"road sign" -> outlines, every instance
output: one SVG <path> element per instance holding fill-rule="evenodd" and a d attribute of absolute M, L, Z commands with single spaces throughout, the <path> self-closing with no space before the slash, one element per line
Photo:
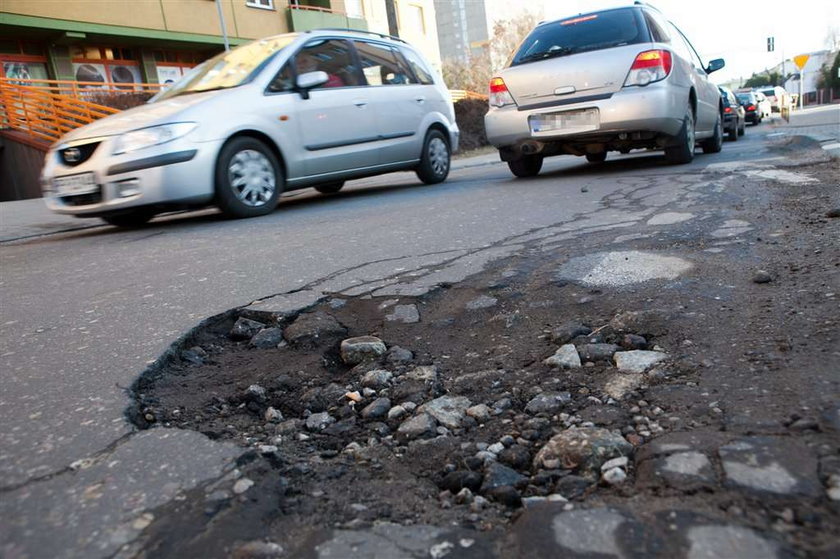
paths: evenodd
<path fill-rule="evenodd" d="M 793 58 L 793 60 L 798 68 L 801 70 L 803 69 L 809 59 L 810 55 L 806 54 L 802 55 L 800 55 Z"/>

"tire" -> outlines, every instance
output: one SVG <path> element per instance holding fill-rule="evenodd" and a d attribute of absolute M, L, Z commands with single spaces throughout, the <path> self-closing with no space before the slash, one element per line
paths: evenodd
<path fill-rule="evenodd" d="M 426 184 L 436 184 L 444 181 L 447 177 L 450 169 L 451 159 L 451 153 L 449 144 L 446 138 L 439 130 L 431 130 L 427 133 L 424 143 L 420 163 L 416 170 L 416 174 L 421 181 Z"/>
<path fill-rule="evenodd" d="M 713 153 L 719 153 L 722 149 L 723 139 L 722 118 L 719 112 L 717 118 L 715 125 L 715 130 L 714 135 L 710 138 L 702 141 L 701 146 L 705 154 Z"/>
<path fill-rule="evenodd" d="M 588 162 L 593 163 L 600 163 L 605 161 L 607 157 L 607 151 L 592 153 L 587 153 L 585 156 Z"/>
<path fill-rule="evenodd" d="M 276 157 L 264 143 L 256 139 L 248 137 L 237 137 L 228 142 L 220 152 L 216 166 L 215 183 L 216 203 L 225 216 L 232 218 L 246 218 L 268 214 L 276 208 L 283 185 L 283 175 Z"/>
<path fill-rule="evenodd" d="M 695 132 L 695 124 L 694 115 L 690 104 L 686 110 L 683 122 L 683 126 L 676 138 L 677 145 L 671 147 L 665 148 L 665 156 L 667 161 L 672 164 L 686 164 L 691 162 L 694 157 L 694 151 L 696 139 Z"/>
<path fill-rule="evenodd" d="M 138 208 L 138 209 L 102 216 L 101 219 L 107 223 L 114 226 L 129 229 L 142 227 L 157 214 L 154 210 L 146 208 Z"/>
<path fill-rule="evenodd" d="M 738 130 L 737 121 L 734 126 L 730 129 L 728 131 L 728 140 L 733 142 L 738 140 Z"/>
<path fill-rule="evenodd" d="M 337 181 L 335 182 L 322 184 L 314 187 L 319 193 L 326 194 L 333 194 L 339 192 L 343 187 L 345 183 L 344 181 Z"/>
<path fill-rule="evenodd" d="M 522 155 L 519 159 L 508 161 L 508 165 L 511 172 L 518 178 L 526 178 L 533 177 L 539 174 L 543 163 L 543 157 L 539 155 L 530 154 L 532 155 Z"/>
<path fill-rule="evenodd" d="M 739 136 L 743 136 L 745 133 L 746 125 L 745 121 L 742 121 L 739 129 L 738 130 L 738 134 Z"/>

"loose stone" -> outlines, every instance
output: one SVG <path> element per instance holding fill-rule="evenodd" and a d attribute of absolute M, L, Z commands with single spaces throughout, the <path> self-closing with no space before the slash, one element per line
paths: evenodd
<path fill-rule="evenodd" d="M 552 413 L 560 409 L 571 401 L 571 396 L 569 392 L 551 392 L 549 393 L 543 393 L 538 395 L 528 402 L 525 408 L 525 411 L 532 414 L 544 413 Z"/>
<path fill-rule="evenodd" d="M 388 386 L 393 377 L 393 373 L 392 372 L 385 370 L 378 369 L 367 372 L 362 378 L 361 382 L 364 387 L 375 389 L 380 389 Z"/>
<path fill-rule="evenodd" d="M 773 281 L 773 279 L 770 273 L 763 270 L 758 270 L 754 275 L 752 280 L 754 283 L 761 284 L 769 283 Z"/>
<path fill-rule="evenodd" d="M 610 485 L 615 485 L 623 483 L 626 479 L 627 475 L 623 469 L 619 468 L 612 468 L 605 471 L 602 475 L 602 480 L 606 483 Z"/>
<path fill-rule="evenodd" d="M 276 348 L 283 340 L 283 333 L 282 329 L 274 327 L 262 329 L 252 337 L 249 343 L 251 347 L 262 349 Z"/>
<path fill-rule="evenodd" d="M 310 431 L 322 431 L 327 427 L 335 422 L 335 419 L 328 412 L 314 413 L 305 419 L 305 427 Z"/>
<path fill-rule="evenodd" d="M 229 334 L 230 337 L 235 340 L 242 340 L 249 339 L 262 329 L 266 327 L 266 324 L 245 318 L 238 318 Z"/>
<path fill-rule="evenodd" d="M 266 411 L 264 415 L 265 421 L 272 423 L 278 423 L 282 421 L 283 417 L 281 412 L 270 406 Z"/>
<path fill-rule="evenodd" d="M 620 348 L 620 347 L 614 344 L 596 343 L 584 344 L 577 348 L 581 360 L 594 362 L 601 361 L 609 361 Z"/>
<path fill-rule="evenodd" d="M 631 351 L 621 351 L 614 354 L 614 362 L 619 370 L 634 373 L 642 373 L 657 363 L 667 359 L 667 354 L 655 351 L 633 350 Z"/>
<path fill-rule="evenodd" d="M 391 403 L 390 398 L 382 397 L 376 399 L 362 410 L 361 415 L 364 419 L 369 419 L 386 417 L 391 407 Z"/>
<path fill-rule="evenodd" d="M 555 354 L 544 360 L 544 364 L 553 367 L 563 369 L 575 369 L 581 367 L 581 360 L 577 350 L 573 344 L 567 344 L 560 347 L 555 353 Z"/>
<path fill-rule="evenodd" d="M 293 323 L 284 330 L 283 335 L 288 342 L 294 344 L 309 344 L 318 342 L 325 338 L 332 338 L 345 335 L 347 331 L 345 327 L 338 322 L 332 315 L 321 312 L 316 312 L 312 313 L 304 313 L 298 316 Z"/>
<path fill-rule="evenodd" d="M 410 305 L 396 305 L 393 310 L 393 312 L 385 316 L 386 321 L 405 323 L 408 324 L 420 322 L 420 315 L 416 305 L 412 304 Z"/>
<path fill-rule="evenodd" d="M 360 336 L 362 337 L 349 338 L 342 341 L 340 349 L 342 360 L 349 365 L 357 365 L 367 360 L 374 359 L 385 354 L 387 350 L 386 346 L 382 340 L 373 336 Z"/>

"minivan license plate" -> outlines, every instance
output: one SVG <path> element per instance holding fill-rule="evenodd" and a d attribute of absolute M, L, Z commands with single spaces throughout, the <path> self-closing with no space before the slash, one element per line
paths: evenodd
<path fill-rule="evenodd" d="M 98 187 L 93 172 L 86 173 L 54 178 L 53 183 L 57 196 L 66 196 L 86 194 L 97 191 Z"/>
<path fill-rule="evenodd" d="M 596 130 L 599 128 L 599 113 L 597 108 L 585 109 L 533 115 L 528 118 L 532 133 L 536 134 L 549 132 L 554 133 L 575 133 Z"/>

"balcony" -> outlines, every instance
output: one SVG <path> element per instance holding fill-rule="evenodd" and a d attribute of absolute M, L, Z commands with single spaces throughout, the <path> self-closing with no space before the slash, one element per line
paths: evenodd
<path fill-rule="evenodd" d="M 290 31 L 305 31 L 320 28 L 346 28 L 364 30 L 368 29 L 367 23 L 364 19 L 348 17 L 345 13 L 315 6 L 297 5 L 299 6 L 290 6 L 288 11 L 289 27 Z"/>

